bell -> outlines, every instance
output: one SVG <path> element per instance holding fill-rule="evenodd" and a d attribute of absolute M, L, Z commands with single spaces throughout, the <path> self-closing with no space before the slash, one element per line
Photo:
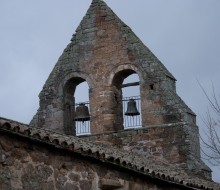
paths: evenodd
<path fill-rule="evenodd" d="M 80 121 L 84 122 L 85 121 L 89 121 L 90 119 L 89 110 L 87 106 L 83 103 L 81 103 L 77 108 L 76 106 L 75 117 L 75 121 Z"/>
<path fill-rule="evenodd" d="M 136 103 L 134 99 L 129 99 L 127 107 L 127 112 L 126 110 L 125 115 L 130 116 L 135 116 L 140 115 L 139 111 L 137 110 Z"/>

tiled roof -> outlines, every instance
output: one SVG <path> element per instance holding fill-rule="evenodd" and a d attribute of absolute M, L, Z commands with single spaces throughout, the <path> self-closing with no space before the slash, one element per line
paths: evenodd
<path fill-rule="evenodd" d="M 77 153 L 83 156 L 91 157 L 106 163 L 111 164 L 145 175 L 149 177 L 154 178 L 171 183 L 187 187 L 191 189 L 215 190 L 220 189 L 220 186 L 216 183 L 200 179 L 194 176 L 190 176 L 184 172 L 176 169 L 175 167 L 169 166 L 164 167 L 162 163 L 156 163 L 156 164 L 145 159 L 139 155 L 130 154 L 130 153 L 126 151 L 120 150 L 115 147 L 104 145 L 96 144 L 88 140 L 82 138 L 56 133 L 52 131 L 45 130 L 41 128 L 32 128 L 25 124 L 10 120 L 2 118 L 0 118 L 0 131 L 6 131 L 16 135 L 24 136 L 24 137 L 35 140 L 52 145 L 53 146 L 68 150 L 68 151 Z"/>

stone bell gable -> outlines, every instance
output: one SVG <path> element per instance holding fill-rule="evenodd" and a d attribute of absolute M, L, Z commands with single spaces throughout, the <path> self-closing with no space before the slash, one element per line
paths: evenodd
<path fill-rule="evenodd" d="M 30 125 L 49 129 L 57 132 L 75 135 L 74 110 L 74 94 L 75 90 L 80 83 L 86 81 L 89 87 L 89 96 L 91 123 L 91 134 L 98 134 L 108 132 L 116 132 L 124 129 L 123 122 L 122 99 L 122 84 L 125 78 L 134 73 L 138 74 L 140 87 L 142 127 L 172 123 L 183 122 L 187 122 L 191 125 L 195 125 L 195 115 L 176 94 L 175 79 L 172 75 L 157 58 L 141 41 L 126 24 L 122 22 L 112 10 L 101 0 L 93 0 L 91 5 L 76 31 L 71 40 L 60 57 L 44 86 L 39 96 L 40 100 L 40 106 Z"/>
<path fill-rule="evenodd" d="M 0 189 L 4 190 L 13 189 L 42 189 L 49 190 L 53 189 L 104 190 L 110 189 L 133 190 L 147 189 L 154 190 L 219 190 L 219 184 L 214 183 L 211 178 L 211 170 L 202 162 L 200 154 L 199 133 L 195 115 L 176 93 L 175 79 L 172 75 L 157 58 L 141 41 L 126 24 L 125 25 L 102 0 L 93 0 L 91 5 L 76 31 L 71 40 L 58 60 L 39 95 L 40 101 L 39 109 L 29 125 L 24 124 L 0 117 Z M 87 82 L 89 89 L 89 101 L 79 103 L 75 101 L 75 92 L 79 84 Z M 138 84 L 140 93 L 138 98 L 130 97 L 125 98 L 123 88 Z M 139 81 L 132 83 L 124 84 L 125 79 L 135 73 Z M 88 124 L 88 133 L 83 135 L 76 133 L 78 129 Z M 126 122 L 128 118 L 133 121 L 138 118 L 139 124 L 127 127 Z M 85 112 L 79 114 L 80 109 Z"/>
<path fill-rule="evenodd" d="M 54 132 L 66 135 L 76 136 L 76 122 L 81 121 L 85 124 L 83 120 L 79 119 L 75 108 L 76 102 L 74 97 L 75 91 L 78 85 L 83 82 L 87 83 L 89 87 L 89 123 L 90 131 L 89 135 L 80 137 L 95 143 L 104 145 L 113 146 L 122 151 L 128 151 L 134 155 L 138 154 L 140 158 L 162 162 L 166 165 L 174 165 L 181 170 L 193 173 L 203 178 L 211 179 L 211 171 L 202 161 L 200 157 L 199 134 L 195 115 L 176 93 L 175 79 L 172 75 L 150 50 L 139 39 L 126 24 L 122 22 L 112 10 L 101 0 L 93 0 L 91 5 L 72 38 L 70 43 L 67 45 L 46 82 L 39 96 L 40 100 L 40 106 L 38 112 L 31 121 L 30 126 L 50 130 Z M 140 119 L 141 123 L 139 128 L 132 128 L 126 130 L 124 122 L 126 120 L 125 113 L 123 109 L 123 96 L 122 92 L 123 82 L 126 78 L 134 73 L 138 75 L 139 79 L 138 83 L 140 88 Z M 130 118 L 135 118 L 131 113 Z"/>

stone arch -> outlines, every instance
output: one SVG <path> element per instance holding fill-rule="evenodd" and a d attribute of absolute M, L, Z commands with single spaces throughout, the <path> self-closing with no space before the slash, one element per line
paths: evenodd
<path fill-rule="evenodd" d="M 114 95 L 116 100 L 115 113 L 116 129 L 120 130 L 125 129 L 125 126 L 123 125 L 125 117 L 124 116 L 124 110 L 122 109 L 126 107 L 123 104 L 123 97 L 122 88 L 124 79 L 133 74 L 137 74 L 139 78 L 139 81 L 135 81 L 135 82 L 139 82 L 140 87 L 139 91 L 141 94 L 141 83 L 143 83 L 143 72 L 140 71 L 142 70 L 132 64 L 129 64 L 125 65 L 121 65 L 116 68 L 111 72 L 108 85 L 112 86 L 112 87 L 114 91 Z M 141 102 L 140 97 L 141 96 L 137 96 L 139 97 L 138 101 Z M 141 122 L 141 118 L 140 116 L 140 120 Z"/>
<path fill-rule="evenodd" d="M 89 78 L 87 74 L 75 72 L 65 76 L 59 87 L 59 92 L 58 92 L 62 97 L 63 101 L 63 115 L 64 129 L 67 134 L 77 135 L 76 134 L 76 132 L 74 118 L 75 102 L 75 98 L 74 96 L 76 88 L 79 84 L 83 82 L 87 82 L 89 89 L 93 86 L 90 78 Z"/>
<path fill-rule="evenodd" d="M 140 79 L 140 83 L 142 83 L 144 81 L 143 72 L 141 68 L 139 68 L 136 66 L 132 64 L 123 64 L 125 65 L 121 65 L 115 68 L 111 71 L 110 76 L 108 81 L 108 85 L 110 86 L 113 85 L 115 78 L 117 75 L 118 74 L 122 74 L 122 79 L 124 79 L 130 75 L 134 73 L 137 73 Z"/>
<path fill-rule="evenodd" d="M 80 84 L 82 82 L 86 81 L 90 89 L 91 89 L 95 86 L 94 85 L 91 78 L 85 73 L 81 72 L 73 72 L 68 74 L 63 78 L 63 79 L 59 85 L 58 92 L 58 94 L 62 96 L 63 94 L 63 90 L 65 86 L 68 82 L 69 81 L 76 79 L 76 83 L 77 85 Z M 78 81 L 78 84 L 77 83 Z"/>

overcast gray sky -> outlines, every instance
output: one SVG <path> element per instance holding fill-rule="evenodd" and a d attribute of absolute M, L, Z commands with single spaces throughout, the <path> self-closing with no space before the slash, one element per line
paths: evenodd
<path fill-rule="evenodd" d="M 126 24 L 130 26 L 137 35 L 154 53 L 177 79 L 177 92 L 192 110 L 198 115 L 197 120 L 200 127 L 203 125 L 201 121 L 200 115 L 204 115 L 207 109 L 208 103 L 197 82 L 197 78 L 205 89 L 210 93 L 212 81 L 214 84 L 216 93 L 220 95 L 220 73 L 220 0 L 146 0 L 130 1 L 106 0 L 106 2 L 113 10 Z M 92 0 L 40 0 L 36 1 L 24 0 L 15 1 L 11 0 L 0 0 L 0 109 L 0 116 L 28 123 L 37 110 L 39 101 L 38 95 L 41 90 L 43 85 L 63 50 L 69 42 L 73 33 L 83 17 Z M 220 181 L 220 172 L 218 167 L 211 167 L 214 171 L 214 179 Z"/>

